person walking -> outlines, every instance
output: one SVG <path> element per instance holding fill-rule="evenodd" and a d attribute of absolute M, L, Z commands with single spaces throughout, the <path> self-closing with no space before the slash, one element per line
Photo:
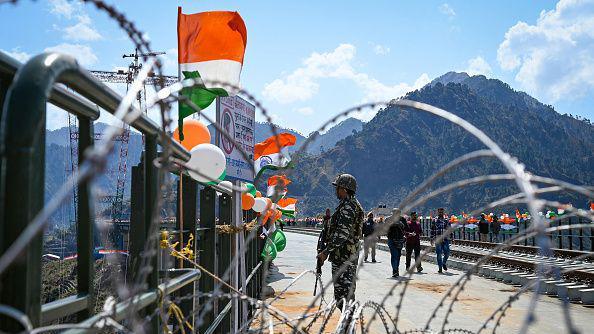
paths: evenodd
<path fill-rule="evenodd" d="M 406 269 L 409 270 L 411 265 L 411 256 L 414 251 L 415 262 L 417 261 L 420 255 L 421 246 L 420 243 L 420 237 L 422 234 L 422 226 L 418 221 L 418 217 L 416 212 L 411 212 L 410 219 L 405 227 L 404 232 L 406 239 Z M 417 266 L 417 272 L 421 272 L 423 270 L 420 261 Z"/>
<path fill-rule="evenodd" d="M 485 213 L 481 214 L 481 217 L 478 224 L 479 229 L 480 241 L 483 242 L 487 242 L 488 240 L 489 226 L 489 224 L 485 217 Z"/>
<path fill-rule="evenodd" d="M 373 235 L 375 230 L 375 224 L 373 212 L 369 212 L 366 220 L 363 226 L 364 248 L 364 261 L 367 262 L 368 260 L 369 249 L 371 249 L 372 262 L 376 264 L 376 245 L 378 237 Z"/>
<path fill-rule="evenodd" d="M 386 220 L 388 225 L 388 231 L 387 235 L 388 239 L 387 243 L 389 248 L 391 257 L 392 277 L 395 278 L 399 277 L 399 266 L 400 260 L 402 253 L 402 249 L 405 241 L 404 232 L 406 221 L 405 217 L 401 217 L 396 221 L 393 219 L 399 215 L 399 210 L 394 208 L 393 215 Z"/>
<path fill-rule="evenodd" d="M 439 208 L 437 217 L 431 222 L 430 235 L 431 245 L 435 245 L 436 256 L 439 270 L 438 271 L 439 273 L 443 273 L 442 269 L 447 271 L 447 260 L 449 256 L 450 250 L 450 237 L 448 232 L 446 235 L 446 231 L 450 228 L 451 224 L 445 217 L 443 208 Z M 437 238 L 441 237 L 442 235 L 443 237 L 441 241 L 436 241 Z"/>
<path fill-rule="evenodd" d="M 495 214 L 493 218 L 493 220 L 491 224 L 491 230 L 493 237 L 493 242 L 499 243 L 499 235 L 501 228 L 501 224 L 496 214 Z"/>
<path fill-rule="evenodd" d="M 339 174 L 332 184 L 335 186 L 336 195 L 340 202 L 332 216 L 326 230 L 323 232 L 325 236 L 325 248 L 319 252 L 317 258 L 322 264 L 328 257 L 332 265 L 332 273 L 334 284 L 334 296 L 338 308 L 342 310 L 344 301 L 354 300 L 356 285 L 356 272 L 360 247 L 360 240 L 362 236 L 362 228 L 364 217 L 364 212 L 359 202 L 355 197 L 357 189 L 356 179 L 351 174 Z"/>

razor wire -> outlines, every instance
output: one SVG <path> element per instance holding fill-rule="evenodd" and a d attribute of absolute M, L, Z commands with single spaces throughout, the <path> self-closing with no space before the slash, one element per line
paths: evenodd
<path fill-rule="evenodd" d="M 345 110 L 322 125 L 318 131 L 323 131 L 326 127 L 335 122 L 339 119 L 352 113 L 361 111 L 365 108 L 369 108 L 373 109 L 379 106 L 396 106 L 413 108 L 416 110 L 428 113 L 446 120 L 461 127 L 480 141 L 494 154 L 511 173 L 515 175 L 515 181 L 531 203 L 534 196 L 532 193 L 533 189 L 532 185 L 528 182 L 523 165 L 517 163 L 517 160 L 513 159 L 507 154 L 502 151 L 497 144 L 476 127 L 463 119 L 442 109 L 433 106 L 418 102 L 402 99 L 400 100 L 393 100 L 388 102 L 372 103 L 368 103 Z M 537 216 L 537 205 L 530 205 L 530 211 L 532 215 Z M 299 150 L 306 148 L 312 138 L 311 137 L 303 143 Z M 372 239 L 380 235 L 380 230 L 371 235 Z M 345 264 L 337 271 L 340 273 L 347 269 Z M 310 309 L 317 298 L 307 307 L 307 311 Z M 355 259 L 356 254 L 350 259 L 346 263 Z M 395 219 L 399 219 L 398 215 Z M 538 218 L 536 218 L 538 224 Z"/>
<path fill-rule="evenodd" d="M 27 239 L 39 232 L 42 228 L 50 214 L 66 199 L 69 193 L 77 184 L 87 180 L 91 175 L 100 174 L 87 172 L 82 166 L 77 175 L 70 178 L 64 185 L 50 204 L 46 205 L 36 221 L 42 223 L 30 224 L 32 233 L 22 234 L 21 242 L 13 244 L 12 252 L 6 252 L 0 261 L 0 274 L 9 264 L 10 259 L 14 260 L 18 250 L 28 243 Z M 160 62 L 153 56 L 151 56 L 153 63 L 143 63 L 143 72 L 136 79 L 114 115 L 126 123 L 132 123 L 140 114 L 126 115 L 132 103 L 134 97 L 140 89 L 153 66 L 161 74 Z M 127 31 L 129 36 L 138 49 L 150 52 L 149 44 L 144 39 L 143 35 L 135 29 L 134 24 L 127 20 L 124 15 L 102 1 L 94 0 L 84 0 L 92 3 L 100 10 L 106 11 L 110 17 L 118 21 L 121 28 Z M 157 195 L 158 202 L 156 206 L 149 232 L 149 238 L 141 257 L 142 263 L 140 267 L 138 279 L 136 285 L 143 281 L 150 271 L 149 261 L 155 254 L 151 247 L 156 239 L 156 222 L 162 201 L 160 193 L 165 185 L 164 181 L 159 183 L 161 187 Z M 96 149 L 90 153 L 89 161 L 103 167 L 107 155 L 113 147 L 114 139 L 121 131 L 115 127 L 110 127 L 108 134 L 98 146 L 102 150 Z M 161 106 L 161 114 L 163 129 L 161 136 L 165 143 L 162 157 L 158 163 L 157 167 L 164 167 L 163 162 L 167 163 L 171 154 L 169 145 L 171 140 L 168 136 L 168 127 L 170 123 L 170 119 L 163 106 L 168 104 L 161 103 L 161 100 L 153 101 Z M 246 156 L 240 145 L 224 131 L 219 127 L 219 131 L 232 141 L 235 146 L 239 148 L 242 154 Z M 272 126 L 272 121 L 265 110 L 261 109 L 271 125 L 272 132 L 276 134 L 276 128 Z M 125 287 L 116 291 L 126 291 L 125 296 L 136 293 L 138 289 L 131 289 L 132 293 Z M 249 94 L 242 90 L 251 101 L 255 101 L 256 107 L 261 107 L 260 103 Z M 205 83 L 191 81 L 189 87 Z M 101 170 L 95 170 L 95 172 L 101 172 Z M 116 283 L 121 281 L 115 279 Z M 212 122 L 216 127 L 216 122 Z M 249 158 L 245 160 L 251 162 Z"/>
<path fill-rule="evenodd" d="M 465 284 L 469 281 L 472 274 L 478 271 L 478 267 L 491 256 L 512 245 L 533 236 L 538 232 L 533 229 L 528 229 L 518 235 L 514 238 L 496 247 L 488 254 L 478 260 L 473 269 L 467 271 L 461 278 L 459 282 L 458 282 L 450 288 L 442 300 L 443 303 L 446 297 L 450 295 L 453 290 L 453 288 L 459 286 L 459 290 L 452 296 L 452 300 L 450 303 L 442 324 L 445 324 L 458 296 L 464 289 Z M 589 226 L 588 224 L 575 224 L 577 225 L 567 225 L 550 228 L 545 229 L 545 233 L 556 231 L 573 229 L 573 226 L 577 228 Z M 587 214 L 578 210 L 574 213 L 589 219 L 593 219 L 594 215 Z M 433 315 L 437 313 L 437 308 L 432 314 Z M 560 218 L 551 220 L 552 221 L 560 220 Z M 570 213 L 575 210 L 569 209 Z M 552 202 L 546 204 L 557 204 Z M 567 325 L 571 325 L 570 320 Z M 427 324 L 425 328 L 428 328 Z M 442 330 L 444 329 L 442 325 Z"/>
<path fill-rule="evenodd" d="M 553 203 L 536 199 L 535 195 L 540 193 L 538 188 L 534 188 L 531 181 L 538 182 L 546 179 L 548 184 L 556 184 L 554 191 L 565 190 L 569 189 L 588 196 L 593 195 L 589 189 L 558 180 L 529 175 L 524 171 L 524 167 L 513 158 L 506 154 L 483 133 L 459 117 L 428 105 L 406 100 L 397 100 L 386 103 L 373 103 L 356 107 L 339 114 L 327 122 L 316 132 L 305 141 L 298 151 L 297 157 L 299 158 L 310 142 L 314 140 L 318 133 L 336 122 L 339 118 L 344 117 L 353 112 L 360 111 L 364 108 L 375 108 L 379 105 L 409 107 L 428 112 L 443 118 L 455 124 L 460 126 L 483 142 L 490 150 L 472 152 L 445 166 L 435 175 L 428 179 L 404 200 L 403 203 L 412 202 L 407 208 L 411 208 L 419 204 L 420 200 L 413 201 L 414 198 L 433 183 L 434 179 L 442 175 L 450 169 L 475 158 L 490 157 L 497 157 L 511 173 L 497 176 L 490 175 L 477 177 L 470 180 L 459 181 L 446 187 L 440 192 L 435 191 L 424 196 L 430 198 L 449 191 L 455 188 L 464 186 L 478 182 L 487 182 L 499 180 L 512 180 L 516 182 L 521 191 L 515 198 L 510 198 L 507 202 L 518 201 L 528 204 L 531 215 L 536 223 L 531 228 L 530 233 L 523 231 L 523 237 L 530 234 L 537 236 L 539 245 L 544 253 L 551 248 L 546 239 L 545 233 L 551 230 L 546 228 L 545 223 L 538 214 L 538 208 Z M 78 174 L 70 178 L 52 200 L 44 208 L 31 224 L 33 230 L 28 230 L 19 239 L 19 243 L 15 242 L 13 251 L 7 251 L 0 260 L 0 275 L 14 258 L 16 251 L 27 245 L 31 234 L 36 235 L 45 225 L 49 216 L 69 194 L 68 189 L 72 189 L 78 183 L 91 181 L 94 174 L 99 174 L 104 170 L 106 156 L 113 148 L 113 140 L 118 133 L 116 127 L 111 127 L 105 139 L 99 142 L 98 148 L 89 153 L 88 166 L 82 165 Z M 205 83 L 197 80 L 186 79 L 169 90 L 162 87 L 158 94 L 162 92 L 168 92 L 169 94 L 163 93 L 152 105 L 158 104 L 161 108 L 161 119 L 163 127 L 161 137 L 168 137 L 168 130 L 171 120 L 167 112 L 170 104 L 175 101 L 181 101 L 189 105 L 196 111 L 197 107 L 193 106 L 190 101 L 174 94 L 184 88 L 192 87 Z M 135 94 L 139 91 L 141 86 L 148 75 L 148 69 L 155 69 L 160 73 L 161 69 L 159 61 L 154 57 L 149 57 L 143 67 L 147 72 L 141 74 L 133 84 L 133 88 L 125 96 L 116 113 L 116 117 L 130 123 L 140 115 L 129 111 L 134 99 Z M 82 0 L 85 2 L 94 4 L 100 10 L 106 11 L 110 17 L 118 21 L 120 27 L 128 33 L 130 38 L 140 50 L 144 48 L 150 52 L 149 44 L 143 36 L 125 16 L 103 2 L 94 0 Z M 383 303 L 377 304 L 366 303 L 362 305 L 353 300 L 348 306 L 344 302 L 345 310 L 336 330 L 341 331 L 347 329 L 354 330 L 354 323 L 350 322 L 348 315 L 360 315 L 363 309 L 367 307 L 372 308 L 380 317 L 385 324 L 382 315 L 385 311 Z M 155 232 L 157 227 L 159 210 L 162 200 L 160 194 L 166 182 L 161 182 L 161 188 L 157 195 L 158 203 L 154 212 L 148 241 L 142 259 L 146 261 L 139 272 L 143 275 L 148 275 L 150 265 L 148 264 L 155 255 L 150 250 L 157 237 Z M 199 170 L 190 167 L 182 161 L 171 156 L 170 140 L 165 138 L 163 142 L 164 154 L 156 161 L 145 163 L 152 163 L 159 168 L 159 175 L 163 176 L 161 170 L 170 170 L 171 163 L 180 166 L 186 170 L 191 170 L 202 176 Z M 140 283 L 136 281 L 130 290 L 122 284 L 123 290 L 118 289 L 120 296 L 133 295 L 137 293 L 136 288 Z M 523 325 L 523 332 L 531 323 L 534 307 L 530 308 Z M 276 136 L 276 127 L 272 126 L 272 121 L 260 104 L 255 103 L 268 120 L 272 132 Z M 447 322 L 447 315 L 440 332 L 471 332 L 463 329 L 444 329 Z M 222 128 L 217 131 L 236 144 L 233 138 Z M 293 330 L 299 331 L 299 323 L 310 316 L 304 313 Z M 263 314 L 271 311 L 270 305 L 264 306 L 268 303 L 261 303 Z M 276 317 L 286 318 L 282 321 L 287 321 L 288 317 L 277 312 Z M 534 306 L 538 297 L 534 295 L 530 303 Z M 240 149 L 240 153 L 245 156 L 246 154 L 239 145 L 235 145 Z M 58 330 L 60 325 L 54 325 L 53 329 L 45 328 L 49 330 Z M 586 212 L 576 214 L 591 218 Z M 397 331 L 396 322 L 399 318 L 395 316 L 394 322 L 395 330 Z M 233 266 L 237 261 L 237 254 L 232 260 Z M 11 2 L 16 4 L 17 0 L 3 1 L 1 3 Z M 471 270 L 467 273 L 469 278 L 475 270 Z M 278 299 L 291 285 L 273 300 Z M 458 293 L 463 290 L 463 285 L 459 285 Z M 562 226 L 558 226 L 553 230 L 562 230 Z M 228 276 L 231 265 L 223 277 Z M 230 86 L 224 83 L 216 82 L 215 84 Z M 571 229 L 581 225 L 574 225 L 567 228 Z M 541 276 L 534 284 L 539 285 Z M 269 327 L 274 325 L 269 318 Z M 234 187 L 232 191 L 243 191 Z M 491 252 L 487 258 L 497 253 Z M 505 245 L 512 245 L 513 243 L 509 241 Z M 209 121 L 217 127 L 216 122 Z M 331 308 L 336 309 L 335 302 Z M 209 298 L 217 298 L 212 294 Z M 497 251 L 506 248 L 502 246 Z M 33 330 L 40 332 L 41 328 Z M 395 285 L 401 284 L 399 280 Z M 401 299 L 405 296 L 402 292 Z M 373 321 L 373 316 L 368 325 Z M 267 265 L 263 269 L 267 271 Z M 498 324 L 502 316 L 497 320 Z M 451 305 L 457 300 L 455 298 Z M 501 315 L 505 314 L 503 309 Z M 246 92 L 242 91 L 249 98 Z M 251 101 L 256 101 L 254 97 Z M 325 287 L 329 287 L 330 282 Z M 428 331 L 427 327 L 423 331 Z M 358 264 L 357 268 L 362 267 Z M 323 319 L 327 322 L 328 318 Z M 478 262 L 475 267 L 478 268 Z M 422 260 L 421 256 L 418 261 Z M 65 324 L 64 328 L 69 325 Z"/>
<path fill-rule="evenodd" d="M 493 334 L 497 331 L 496 330 L 504 316 L 506 310 L 511 307 L 511 304 L 518 299 L 521 294 L 527 291 L 535 286 L 537 282 L 530 282 L 522 287 L 492 313 L 488 319 L 484 322 L 478 330 L 476 334 L 480 334 L 484 330 L 485 330 L 489 322 L 499 313 L 501 314 L 497 319 L 493 328 Z M 590 254 L 585 254 L 581 256 L 574 258 L 575 261 L 582 260 L 589 258 L 594 256 L 594 253 Z M 579 269 L 577 268 L 570 268 L 561 270 L 561 274 L 568 273 L 572 271 Z"/>

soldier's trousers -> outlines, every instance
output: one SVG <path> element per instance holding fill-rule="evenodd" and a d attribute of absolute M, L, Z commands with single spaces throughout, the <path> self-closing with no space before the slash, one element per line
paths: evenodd
<path fill-rule="evenodd" d="M 342 301 L 343 297 L 346 301 L 354 300 L 356 285 L 356 270 L 357 266 L 356 263 L 352 263 L 347 261 L 348 262 L 332 263 L 332 273 L 334 285 L 334 297 L 337 303 L 337 306 L 342 310 Z M 339 272 L 342 266 L 346 266 L 345 270 L 340 273 Z"/>

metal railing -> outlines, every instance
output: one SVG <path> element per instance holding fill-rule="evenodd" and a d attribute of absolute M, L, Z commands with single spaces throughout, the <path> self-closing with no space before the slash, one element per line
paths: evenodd
<path fill-rule="evenodd" d="M 92 326 L 106 316 L 118 321 L 124 319 L 130 310 L 153 309 L 159 308 L 158 299 L 175 292 L 181 296 L 193 296 L 200 292 L 213 291 L 214 279 L 201 274 L 198 269 L 180 269 L 193 267 L 186 261 L 175 261 L 176 271 L 166 270 L 164 279 L 160 274 L 156 256 L 159 252 L 159 242 L 147 243 L 153 236 L 150 227 L 155 218 L 162 170 L 155 165 L 159 155 L 158 145 L 170 145 L 174 157 L 187 162 L 191 156 L 188 151 L 161 131 L 158 125 L 138 110 L 131 110 L 139 115 L 130 124 L 144 135 L 144 149 L 142 162 L 132 168 L 130 235 L 130 280 L 142 279 L 140 272 L 150 270 L 142 285 L 145 289 L 116 304 L 112 312 L 93 315 L 96 304 L 94 281 L 95 261 L 93 256 L 95 228 L 94 200 L 90 187 L 90 178 L 77 183 L 77 286 L 76 295 L 41 305 L 42 235 L 38 232 L 19 256 L 0 276 L 0 302 L 27 316 L 33 328 L 76 314 L 81 327 Z M 2 130 L 0 140 L 1 152 L 0 207 L 0 253 L 4 254 L 13 245 L 44 206 L 45 130 L 46 106 L 47 101 L 76 116 L 79 124 L 78 151 L 78 165 L 92 158 L 84 153 L 94 145 L 93 122 L 99 118 L 99 107 L 114 114 L 123 99 L 108 87 L 96 80 L 72 58 L 54 53 L 41 54 L 22 65 L 0 51 L 0 97 Z M 178 181 L 178 189 L 183 186 L 183 193 L 178 191 L 176 229 L 187 239 L 190 233 L 196 234 L 198 249 L 194 249 L 199 264 L 211 272 L 221 275 L 231 264 L 231 255 L 240 251 L 247 251 L 245 271 L 252 273 L 245 292 L 250 297 L 258 296 L 262 278 L 256 274 L 261 266 L 259 261 L 261 246 L 256 242 L 249 243 L 246 250 L 237 250 L 231 241 L 233 236 L 216 233 L 216 220 L 221 224 L 231 224 L 233 197 L 222 189 L 199 185 L 188 176 Z M 202 299 L 187 298 L 179 304 L 185 315 L 195 315 Z M 0 331 L 19 331 L 23 329 L 21 324 L 8 317 L 0 316 Z M 230 316 L 219 317 L 213 330 L 227 332 L 232 328 Z M 219 312 L 217 305 L 208 313 L 200 330 L 206 329 Z M 151 333 L 160 331 L 159 317 L 153 317 L 149 324 Z M 142 259 L 152 252 L 147 268 L 140 268 Z M 66 85 L 82 96 L 68 92 L 60 83 Z M 245 213 L 246 219 L 253 218 L 253 213 Z M 200 203 L 199 218 L 197 212 L 198 199 Z M 193 286 L 197 280 L 200 287 Z"/>
<path fill-rule="evenodd" d="M 592 227 L 583 227 L 576 229 L 561 230 L 548 234 L 553 246 L 560 250 L 564 249 L 568 250 L 585 251 L 594 252 L 594 226 Z M 495 242 L 499 243 L 504 242 L 529 229 L 530 222 L 525 220 L 518 223 L 514 223 L 515 228 L 506 230 L 502 230 L 498 233 L 494 233 L 490 227 L 487 238 L 488 242 Z M 469 229 L 463 224 L 453 232 L 453 236 L 454 240 L 461 240 L 478 241 L 480 240 L 478 228 Z M 568 217 L 570 218 L 561 219 L 552 223 L 551 226 L 578 225 L 586 223 L 590 223 L 590 221 L 581 217 Z M 420 219 L 424 236 L 429 236 L 430 230 L 430 219 Z M 536 241 L 534 237 L 523 239 L 523 246 L 536 246 Z"/>

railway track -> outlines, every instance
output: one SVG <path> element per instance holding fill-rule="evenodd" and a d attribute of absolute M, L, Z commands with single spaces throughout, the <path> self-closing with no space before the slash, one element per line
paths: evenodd
<path fill-rule="evenodd" d="M 568 295 L 571 301 L 580 301 L 585 304 L 594 305 L 594 253 L 581 251 L 558 249 L 552 249 L 552 256 L 543 256 L 539 254 L 539 248 L 532 246 L 513 245 L 505 250 L 499 252 L 495 255 L 491 255 L 482 265 L 478 272 L 481 276 L 498 280 L 510 284 L 523 286 L 538 278 L 535 273 L 540 264 L 550 269 L 545 274 L 545 279 L 542 285 L 542 292 L 549 295 Z M 494 243 L 454 239 L 450 247 L 450 258 L 448 262 L 451 267 L 465 271 L 469 270 L 474 267 L 478 260 L 489 254 L 498 244 Z M 284 227 L 287 231 L 317 236 L 321 232 L 318 228 Z M 378 248 L 387 250 L 386 240 L 383 236 L 379 242 Z M 431 247 L 428 237 L 422 237 L 422 247 Z M 430 252 L 426 259 L 431 262 L 435 262 L 435 255 Z M 559 268 L 561 272 L 557 277 L 553 268 Z M 563 294 L 558 289 L 565 289 Z"/>

